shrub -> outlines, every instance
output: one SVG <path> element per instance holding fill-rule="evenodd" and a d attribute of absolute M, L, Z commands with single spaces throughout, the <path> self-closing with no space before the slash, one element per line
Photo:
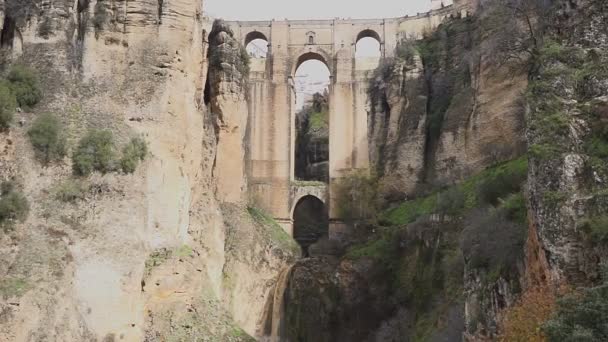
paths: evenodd
<path fill-rule="evenodd" d="M 54 190 L 55 198 L 60 201 L 73 203 L 77 201 L 85 198 L 88 188 L 82 181 L 70 179 L 57 186 Z"/>
<path fill-rule="evenodd" d="M 495 175 L 484 180 L 479 184 L 477 189 L 479 198 L 482 202 L 494 205 L 497 205 L 505 196 L 520 192 L 523 184 L 527 178 L 527 168 L 515 168 L 508 170 L 504 170 L 495 174 Z"/>
<path fill-rule="evenodd" d="M 63 127 L 57 118 L 51 114 L 45 114 L 38 117 L 34 122 L 32 126 L 28 131 L 28 136 L 35 150 L 37 158 L 43 163 L 46 164 L 54 160 L 61 160 L 66 154 L 66 140 L 62 133 L 63 131 Z"/>
<path fill-rule="evenodd" d="M 348 221 L 353 220 L 368 219 L 376 216 L 377 205 L 377 179 L 369 175 L 364 171 L 356 171 L 339 180 L 336 186 L 337 209 L 340 217 Z"/>
<path fill-rule="evenodd" d="M 7 130 L 10 126 L 13 120 L 15 108 L 16 108 L 17 104 L 15 97 L 11 91 L 7 83 L 2 82 L 0 85 L 0 130 Z"/>
<path fill-rule="evenodd" d="M 583 222 L 582 229 L 589 234 L 594 243 L 602 244 L 608 242 L 608 216 L 606 215 L 594 217 Z"/>
<path fill-rule="evenodd" d="M 29 204 L 24 195 L 16 190 L 14 182 L 3 182 L 0 187 L 0 225 L 6 226 L 16 221 L 25 221 L 29 212 Z"/>
<path fill-rule="evenodd" d="M 443 192 L 438 195 L 437 204 L 437 210 L 440 214 L 447 215 L 455 216 L 461 214 L 464 208 L 465 202 L 465 195 L 463 191 L 458 187 L 451 187 L 451 188 Z"/>
<path fill-rule="evenodd" d="M 137 137 L 132 139 L 123 149 L 123 153 L 122 157 L 120 161 L 122 171 L 126 173 L 133 173 L 136 169 L 139 162 L 144 160 L 146 156 L 148 151 L 147 144 L 143 138 Z"/>
<path fill-rule="evenodd" d="M 558 309 L 554 317 L 545 324 L 544 329 L 549 341 L 608 341 L 608 305 L 608 281 L 605 281 L 603 285 L 586 289 L 581 293 L 566 296 L 558 301 Z"/>
<path fill-rule="evenodd" d="M 113 135 L 110 131 L 104 130 L 91 130 L 80 140 L 77 148 L 73 155 L 73 170 L 76 175 L 86 176 L 94 171 L 98 171 L 105 173 L 112 171 L 115 167 L 115 147 Z"/>
<path fill-rule="evenodd" d="M 537 341 L 541 342 L 546 340 L 542 330 L 542 326 L 551 316 L 555 312 L 556 300 L 553 290 L 548 288 L 532 288 L 525 292 L 519 301 L 506 310 L 504 319 L 502 323 L 502 329 L 503 333 L 499 341 Z"/>
<path fill-rule="evenodd" d="M 511 221 L 504 210 L 491 209 L 481 209 L 473 210 L 467 217 L 465 221 L 465 228 L 462 235 L 461 246 L 465 258 L 472 268 L 485 268 L 492 272 L 500 272 L 507 271 L 515 266 L 518 260 L 522 256 L 526 233 L 525 226 L 519 223 Z"/>
<path fill-rule="evenodd" d="M 14 65 L 9 73 L 8 78 L 11 85 L 11 89 L 16 98 L 18 105 L 25 107 L 31 107 L 37 104 L 42 99 L 42 93 L 40 88 L 38 79 L 33 70 L 21 65 Z"/>

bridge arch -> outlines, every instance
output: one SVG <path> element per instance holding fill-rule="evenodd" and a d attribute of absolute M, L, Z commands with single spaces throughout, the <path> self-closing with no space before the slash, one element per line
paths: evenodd
<path fill-rule="evenodd" d="M 328 235 L 329 229 L 329 214 L 327 208 L 326 203 L 318 197 L 313 195 L 304 195 L 295 203 L 292 215 L 293 221 L 293 237 L 301 247 L 304 256 L 308 256 L 308 248 L 321 238 Z"/>
<path fill-rule="evenodd" d="M 328 69 L 330 73 L 330 78 L 333 74 L 333 70 L 330 62 L 331 60 L 330 55 L 321 49 L 317 48 L 309 48 L 296 55 L 299 56 L 295 59 L 295 63 L 293 63 L 293 67 L 291 71 L 291 75 L 295 75 L 297 71 L 303 63 L 313 60 L 319 61 L 324 64 Z"/>
<path fill-rule="evenodd" d="M 355 41 L 355 44 L 364 38 L 372 38 L 378 41 L 378 43 L 382 44 L 382 40 L 380 36 L 375 30 L 369 29 L 365 29 L 358 34 Z"/>
<path fill-rule="evenodd" d="M 269 43 L 269 41 L 267 37 L 262 32 L 256 31 L 252 31 L 245 35 L 244 46 L 246 46 L 253 41 L 259 39 L 263 40 Z"/>

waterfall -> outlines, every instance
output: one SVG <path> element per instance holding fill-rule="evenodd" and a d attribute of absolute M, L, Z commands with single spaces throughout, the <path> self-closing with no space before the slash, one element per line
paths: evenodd
<path fill-rule="evenodd" d="M 263 337 L 259 340 L 262 342 L 286 342 L 284 321 L 283 323 L 285 308 L 285 292 L 288 285 L 289 279 L 293 265 L 291 265 L 282 270 L 279 276 L 273 292 L 269 299 L 264 319 L 264 330 Z"/>

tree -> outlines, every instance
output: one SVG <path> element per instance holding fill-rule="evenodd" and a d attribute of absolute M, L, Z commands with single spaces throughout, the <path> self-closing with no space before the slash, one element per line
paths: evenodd
<path fill-rule="evenodd" d="M 492 54 L 494 61 L 501 65 L 527 66 L 529 72 L 533 72 L 537 66 L 539 51 L 543 44 L 547 21 L 549 17 L 552 0 L 487 0 L 482 2 L 483 13 L 487 13 L 483 17 L 483 25 L 489 34 L 489 42 L 488 49 Z"/>

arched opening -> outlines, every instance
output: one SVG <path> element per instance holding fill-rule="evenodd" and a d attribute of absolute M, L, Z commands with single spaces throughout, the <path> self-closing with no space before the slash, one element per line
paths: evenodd
<path fill-rule="evenodd" d="M 379 58 L 382 56 L 381 45 L 381 39 L 377 32 L 368 29 L 368 30 L 361 31 L 357 37 L 355 49 L 355 58 Z"/>
<path fill-rule="evenodd" d="M 313 53 L 309 53 L 300 57 L 295 74 L 296 100 L 296 123 L 295 168 L 295 176 L 297 180 L 310 181 L 328 182 L 329 178 L 329 95 L 330 71 L 321 55 Z"/>
<path fill-rule="evenodd" d="M 245 39 L 245 43 L 246 49 L 251 58 L 266 58 L 268 53 L 268 47 L 269 45 L 268 40 L 265 35 L 257 31 L 248 33 Z"/>
<path fill-rule="evenodd" d="M 296 205 L 293 213 L 294 229 L 294 238 L 302 248 L 303 256 L 308 257 L 308 248 L 322 237 L 327 236 L 328 232 L 329 222 L 327 210 L 325 205 L 319 198 L 309 195 L 308 195 L 301 198 Z"/>

